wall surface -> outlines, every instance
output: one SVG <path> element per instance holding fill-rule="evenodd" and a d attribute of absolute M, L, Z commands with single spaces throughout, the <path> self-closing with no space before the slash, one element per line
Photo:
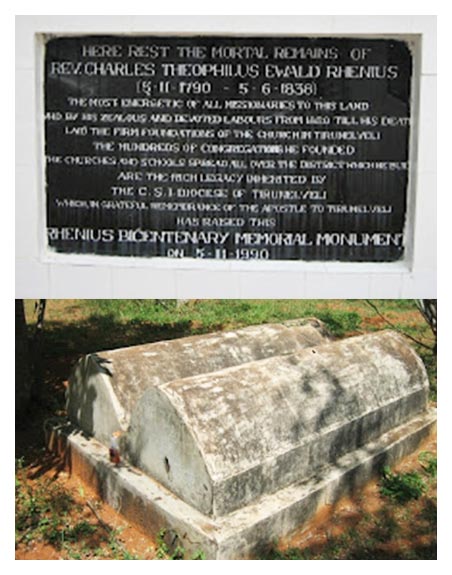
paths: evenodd
<path fill-rule="evenodd" d="M 310 297 L 321 298 L 343 297 L 352 298 L 436 298 L 436 17 L 432 16 L 278 16 L 184 16 L 119 16 L 25 16 L 16 18 L 16 298 L 96 298 L 141 298 L 145 297 L 184 298 Z M 347 35 L 420 35 L 421 55 L 415 72 L 419 77 L 419 91 L 413 126 L 413 133 L 417 149 L 412 178 L 408 210 L 411 245 L 406 261 L 393 263 L 355 264 L 329 262 L 221 261 L 127 258 L 54 254 L 47 252 L 44 239 L 45 207 L 43 176 L 42 92 L 40 34 L 72 35 L 102 33 L 214 34 Z"/>

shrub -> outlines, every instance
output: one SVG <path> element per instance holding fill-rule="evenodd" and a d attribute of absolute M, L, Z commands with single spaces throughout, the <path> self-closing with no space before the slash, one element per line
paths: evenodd
<path fill-rule="evenodd" d="M 427 486 L 418 473 L 414 472 L 402 473 L 392 473 L 386 465 L 383 469 L 381 485 L 380 486 L 380 493 L 384 496 L 388 497 L 399 503 L 404 503 L 413 499 L 417 499 L 422 496 L 425 491 Z"/>

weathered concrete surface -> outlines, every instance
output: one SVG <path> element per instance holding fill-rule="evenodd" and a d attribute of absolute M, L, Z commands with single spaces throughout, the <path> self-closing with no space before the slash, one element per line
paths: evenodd
<path fill-rule="evenodd" d="M 64 457 L 67 467 L 75 474 L 94 487 L 102 498 L 132 522 L 154 537 L 162 527 L 170 530 L 179 537 L 174 537 L 176 545 L 181 545 L 187 550 L 187 557 L 201 549 L 208 559 L 236 559 L 252 557 L 253 553 L 277 539 L 291 533 L 312 517 L 321 505 L 334 503 L 343 495 L 353 493 L 380 471 L 383 465 L 392 465 L 401 458 L 417 449 L 421 442 L 436 428 L 436 411 L 430 410 L 424 412 L 408 422 L 386 433 L 376 440 L 339 458 L 333 465 L 326 465 L 310 480 L 293 485 L 260 499 L 254 503 L 221 518 L 214 518 L 204 515 L 177 497 L 156 481 L 136 469 L 126 466 L 118 468 L 109 462 L 107 448 L 94 439 L 87 439 L 70 425 L 60 426 L 48 424 L 46 431 L 47 444 L 50 449 Z"/>
<path fill-rule="evenodd" d="M 174 380 L 242 364 L 261 359 L 294 352 L 307 347 L 312 347 L 328 341 L 330 337 L 320 320 L 290 321 L 290 325 L 272 324 L 253 326 L 233 331 L 196 336 L 97 353 L 86 356 L 80 360 L 70 377 L 67 399 L 67 409 L 70 420 L 86 433 L 94 436 L 102 442 L 107 442 L 114 431 L 127 430 L 131 411 L 148 388 Z"/>
<path fill-rule="evenodd" d="M 408 421 L 427 408 L 428 377 L 422 362 L 403 337 L 394 332 L 387 331 L 348 339 L 198 376 L 171 381 L 147 388 L 132 414 L 127 438 L 130 460 L 203 514 L 215 517 L 226 515 L 263 497 L 313 477 L 323 466 L 334 463 L 338 458 L 375 440 L 388 431 Z"/>

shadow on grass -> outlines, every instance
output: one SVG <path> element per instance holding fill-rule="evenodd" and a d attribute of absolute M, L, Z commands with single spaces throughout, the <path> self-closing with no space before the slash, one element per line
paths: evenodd
<path fill-rule="evenodd" d="M 371 515 L 362 507 L 354 514 L 355 518 L 351 525 L 348 521 L 342 528 L 340 534 L 331 535 L 329 528 L 335 523 L 340 524 L 340 517 L 333 514 L 331 519 L 327 522 L 321 536 L 311 545 L 282 549 L 275 543 L 259 550 L 258 559 L 267 560 L 435 560 L 437 556 L 436 521 L 437 504 L 435 496 L 425 496 L 418 500 L 402 506 L 386 501 L 383 507 Z"/>
<path fill-rule="evenodd" d="M 74 354 L 82 355 L 89 353 L 159 341 L 163 339 L 172 339 L 191 334 L 191 320 L 181 320 L 171 324 L 156 325 L 150 322 L 144 322 L 140 320 L 133 320 L 126 322 L 121 322 L 112 314 L 108 315 L 92 315 L 88 319 L 75 323 L 46 322 L 44 336 L 44 352 L 47 358 L 53 358 L 61 355 Z"/>
<path fill-rule="evenodd" d="M 36 465 L 39 461 L 40 474 L 54 468 L 53 461 L 42 449 L 44 442 L 44 422 L 51 417 L 65 415 L 65 402 L 66 382 L 73 367 L 81 356 L 100 351 L 182 337 L 193 333 L 191 320 L 183 319 L 172 322 L 157 324 L 140 320 L 132 320 L 127 322 L 119 321 L 114 314 L 94 314 L 82 321 L 70 322 L 46 321 L 42 338 L 40 371 L 43 377 L 41 397 L 32 399 L 24 415 L 16 419 L 16 458 L 24 457 L 29 464 Z M 208 327 L 198 326 L 198 332 L 209 331 Z M 31 337 L 34 329 L 32 325 L 29 329 Z"/>

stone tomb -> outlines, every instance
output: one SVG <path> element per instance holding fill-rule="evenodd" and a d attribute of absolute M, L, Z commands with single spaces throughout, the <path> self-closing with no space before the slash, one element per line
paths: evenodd
<path fill-rule="evenodd" d="M 428 381 L 423 363 L 401 335 L 388 331 L 333 342 L 319 322 L 313 321 L 303 325 L 267 325 L 218 334 L 199 336 L 95 354 L 81 359 L 71 376 L 68 394 L 68 413 L 74 427 L 58 431 L 66 440 L 74 469 L 95 482 L 104 498 L 132 520 L 154 533 L 161 527 L 170 528 L 178 544 L 192 551 L 202 549 L 208 558 L 228 559 L 251 556 L 260 546 L 285 535 L 302 525 L 322 503 L 329 503 L 366 482 L 384 463 L 391 463 L 415 448 L 433 427 L 436 415 L 427 409 Z M 122 430 L 121 445 L 126 463 L 118 469 L 108 462 L 108 442 L 112 431 Z"/>

